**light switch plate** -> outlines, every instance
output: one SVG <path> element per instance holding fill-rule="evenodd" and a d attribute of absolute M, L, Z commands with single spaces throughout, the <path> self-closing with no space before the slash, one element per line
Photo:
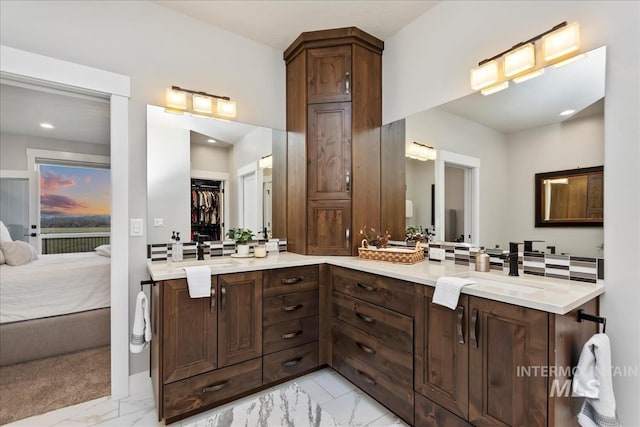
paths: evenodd
<path fill-rule="evenodd" d="M 143 219 L 130 219 L 130 236 L 144 236 L 143 221 Z"/>
<path fill-rule="evenodd" d="M 439 248 L 431 248 L 430 246 L 429 251 L 429 259 L 444 261 L 446 256 L 446 252 L 445 249 Z"/>
<path fill-rule="evenodd" d="M 162 227 L 163 225 L 163 218 L 154 218 L 154 226 L 157 227 Z"/>

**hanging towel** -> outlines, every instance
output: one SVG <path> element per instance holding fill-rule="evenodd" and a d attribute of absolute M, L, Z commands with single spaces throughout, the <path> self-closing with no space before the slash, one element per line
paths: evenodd
<path fill-rule="evenodd" d="M 141 353 L 143 350 L 151 340 L 151 336 L 152 334 L 149 316 L 148 300 L 144 292 L 140 291 L 137 296 L 136 302 L 134 323 L 130 343 L 130 351 L 133 353 Z"/>
<path fill-rule="evenodd" d="M 467 278 L 449 277 L 444 276 L 438 278 L 432 301 L 434 303 L 442 305 L 454 310 L 456 309 L 458 303 L 460 292 L 462 287 L 467 285 L 476 283 L 475 281 Z"/>
<path fill-rule="evenodd" d="M 586 398 L 578 415 L 578 423 L 583 427 L 618 427 L 619 423 L 615 414 L 616 407 L 611 374 L 611 363 L 610 342 L 607 335 L 598 333 L 585 343 L 579 358 L 572 384 L 573 396 Z"/>
<path fill-rule="evenodd" d="M 190 298 L 197 298 L 208 297 L 210 296 L 211 282 L 211 270 L 209 266 L 198 266 L 194 267 L 184 267 L 187 277 Z"/>

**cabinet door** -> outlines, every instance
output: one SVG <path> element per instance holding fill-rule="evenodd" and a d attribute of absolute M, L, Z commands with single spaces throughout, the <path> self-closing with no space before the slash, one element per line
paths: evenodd
<path fill-rule="evenodd" d="M 461 294 L 456 311 L 432 302 L 434 288 L 416 285 L 416 292 L 418 302 L 415 319 L 415 390 L 462 418 L 467 419 L 469 410 L 468 403 L 468 333 L 467 329 L 468 299 L 466 295 Z"/>
<path fill-rule="evenodd" d="M 218 360 L 219 368 L 262 356 L 262 272 L 248 272 L 246 273 L 229 274 L 219 276 L 218 321 Z"/>
<path fill-rule="evenodd" d="M 469 388 L 470 407 L 469 421 L 475 426 L 539 426 L 547 425 L 547 377 L 542 375 L 538 367 L 547 366 L 548 354 L 548 314 L 535 310 L 478 298 L 471 297 L 469 303 L 470 312 L 469 335 Z"/>
<path fill-rule="evenodd" d="M 308 113 L 308 200 L 339 199 L 344 200 L 350 198 L 351 176 L 351 103 L 338 103 L 336 104 L 329 104 L 309 105 Z"/>
<path fill-rule="evenodd" d="M 343 201 L 335 200 L 333 201 L 313 201 L 309 202 L 308 211 L 308 254 L 329 255 L 351 255 L 350 235 L 351 211 L 351 201 Z"/>
<path fill-rule="evenodd" d="M 212 370 L 216 368 L 216 350 L 217 343 L 216 330 L 217 323 L 216 318 L 215 298 L 206 298 L 190 298 L 186 279 L 164 281 L 163 322 L 163 383 L 168 383 Z M 217 276 L 212 276 L 211 281 L 212 295 L 215 295 Z"/>
<path fill-rule="evenodd" d="M 307 81 L 307 99 L 309 104 L 316 103 L 336 102 L 351 101 L 351 46 L 338 46 L 336 47 L 309 49 L 307 52 L 307 62 L 308 66 Z"/>

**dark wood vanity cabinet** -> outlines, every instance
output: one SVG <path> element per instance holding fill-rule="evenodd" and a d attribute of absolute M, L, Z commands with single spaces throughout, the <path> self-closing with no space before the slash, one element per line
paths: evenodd
<path fill-rule="evenodd" d="M 335 255 L 356 255 L 361 239 L 358 232 L 364 225 L 381 229 L 381 153 L 382 89 L 381 82 L 383 42 L 355 27 L 302 33 L 284 53 L 287 70 L 287 150 L 274 151 L 274 155 L 285 155 L 287 168 L 286 185 L 274 181 L 274 186 L 287 193 L 287 239 L 289 251 L 304 254 Z M 384 224 L 388 228 L 405 228 L 395 224 Z M 405 156 L 399 149 L 394 156 Z M 285 214 L 274 210 L 274 216 Z"/>

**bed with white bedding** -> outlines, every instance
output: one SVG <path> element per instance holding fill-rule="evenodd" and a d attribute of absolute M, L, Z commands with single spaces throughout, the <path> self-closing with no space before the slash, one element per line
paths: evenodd
<path fill-rule="evenodd" d="M 99 255 L 95 252 L 43 255 L 27 264 L 18 266 L 0 265 L 0 366 L 109 344 L 110 294 L 110 258 Z"/>

